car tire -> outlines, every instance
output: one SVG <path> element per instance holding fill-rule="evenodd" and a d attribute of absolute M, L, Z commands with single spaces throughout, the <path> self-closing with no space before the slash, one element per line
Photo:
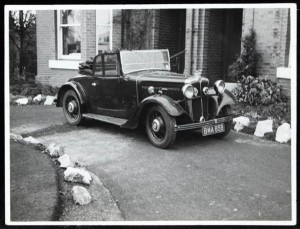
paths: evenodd
<path fill-rule="evenodd" d="M 79 99 L 75 91 L 71 90 L 67 90 L 69 91 L 66 91 L 63 97 L 63 111 L 65 118 L 70 125 L 74 125 L 75 126 L 81 124 L 83 119 L 82 116 L 81 108 Z"/>
<path fill-rule="evenodd" d="M 229 134 L 230 130 L 231 130 L 233 121 L 231 120 L 232 121 L 225 122 L 225 131 L 221 133 L 213 135 L 212 136 L 217 138 L 221 138 L 224 137 Z M 220 117 L 224 117 L 229 116 L 232 114 L 231 108 L 230 106 L 226 106 L 222 108 L 221 112 Z"/>
<path fill-rule="evenodd" d="M 148 111 L 145 122 L 147 135 L 151 143 L 156 147 L 164 149 L 169 147 L 173 145 L 175 141 L 176 135 L 175 129 L 176 121 L 175 117 L 170 116 L 163 107 L 159 106 L 160 105 L 156 105 L 151 107 Z"/>

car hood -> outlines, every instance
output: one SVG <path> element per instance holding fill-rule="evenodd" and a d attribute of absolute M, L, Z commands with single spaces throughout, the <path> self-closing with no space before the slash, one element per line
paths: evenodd
<path fill-rule="evenodd" d="M 126 75 L 129 79 L 138 82 L 136 83 L 147 82 L 155 82 L 160 84 L 164 83 L 175 84 L 181 84 L 191 83 L 199 81 L 199 76 L 194 76 L 182 74 L 166 71 L 139 71 L 141 72 L 137 72 L 131 73 Z"/>

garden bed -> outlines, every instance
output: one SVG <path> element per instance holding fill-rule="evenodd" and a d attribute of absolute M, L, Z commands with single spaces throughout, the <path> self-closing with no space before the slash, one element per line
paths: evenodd
<path fill-rule="evenodd" d="M 19 103 L 15 102 L 19 99 L 24 98 L 28 99 L 28 103 L 25 105 L 43 105 L 46 100 L 47 96 L 56 96 L 58 92 L 59 88 L 57 87 L 53 87 L 49 85 L 44 85 L 30 81 L 19 80 L 17 81 L 11 81 L 10 84 L 10 105 L 16 105 Z M 41 96 L 38 100 L 34 100 L 34 98 L 39 95 Z"/>
<path fill-rule="evenodd" d="M 248 104 L 244 103 L 238 103 L 232 106 L 232 111 L 234 117 L 244 116 L 250 119 L 250 123 L 249 126 L 246 126 L 240 131 L 244 133 L 253 135 L 255 131 L 258 121 L 261 121 L 271 119 L 273 120 L 273 132 L 266 133 L 264 137 L 266 139 L 275 141 L 276 133 L 277 128 L 284 123 L 291 123 L 291 118 L 290 103 L 286 102 L 277 103 L 268 105 L 262 105 L 252 106 Z M 232 127 L 234 130 L 235 122 Z"/>

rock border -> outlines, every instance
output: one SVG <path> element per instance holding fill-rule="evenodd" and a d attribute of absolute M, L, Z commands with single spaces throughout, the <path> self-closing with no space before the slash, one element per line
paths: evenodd
<path fill-rule="evenodd" d="M 32 136 L 24 138 L 20 134 L 10 133 L 10 138 L 15 141 L 21 141 L 32 145 L 42 153 L 47 154 L 57 168 L 58 176 L 58 187 L 60 195 L 59 197 L 59 209 L 53 214 L 57 214 L 58 221 L 124 221 L 125 218 L 118 204 L 114 199 L 109 189 L 108 190 L 96 175 L 89 171 L 78 162 L 71 163 L 71 159 L 68 167 L 60 164 L 59 159 L 67 156 L 70 159 L 68 155 L 64 153 L 64 149 L 54 144 L 52 146 L 52 157 L 47 149 L 49 146 L 47 147 Z M 66 181 L 65 176 L 66 168 L 73 168 L 82 169 L 88 176 L 88 181 L 81 179 L 77 180 L 80 182 L 74 182 Z M 84 197 L 80 196 L 74 196 L 72 191 L 75 186 L 81 187 L 86 190 Z"/>
<path fill-rule="evenodd" d="M 291 144 L 291 132 L 290 134 L 291 129 L 289 127 L 289 132 L 287 126 L 291 127 L 289 123 L 284 123 L 280 125 L 277 129 L 273 129 L 273 120 L 271 119 L 262 120 L 258 121 L 251 121 L 248 117 L 242 116 L 238 116 L 233 119 L 233 121 L 232 130 L 256 136 L 256 137 L 263 138 L 269 140 L 275 141 L 279 143 L 287 144 Z M 267 125 L 264 127 L 265 123 Z"/>
<path fill-rule="evenodd" d="M 23 106 L 30 105 L 55 105 L 55 101 L 57 97 L 57 95 L 53 96 L 54 95 L 45 95 L 39 94 L 34 97 L 30 96 L 16 95 L 14 95 L 10 93 L 10 105 L 19 105 Z"/>

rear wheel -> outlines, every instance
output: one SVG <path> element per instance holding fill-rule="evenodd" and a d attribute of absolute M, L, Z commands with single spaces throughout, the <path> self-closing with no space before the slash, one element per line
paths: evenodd
<path fill-rule="evenodd" d="M 233 121 L 232 120 L 224 123 L 225 125 L 225 130 L 224 132 L 213 135 L 215 137 L 220 138 L 224 137 L 229 134 L 230 130 L 231 130 Z M 227 107 L 223 107 L 219 114 L 219 118 L 229 116 L 232 114 L 231 107 L 229 106 L 225 106 Z"/>
<path fill-rule="evenodd" d="M 78 97 L 75 91 L 71 90 L 69 90 L 64 94 L 63 101 L 63 112 L 65 117 L 67 121 L 70 125 L 79 125 L 82 121 L 82 116 L 79 98 Z"/>
<path fill-rule="evenodd" d="M 175 128 L 176 122 L 175 118 L 171 116 L 166 112 L 164 108 L 158 105 L 154 105 L 156 106 L 151 107 L 148 112 L 146 118 L 146 131 L 149 139 L 151 143 L 155 146 L 159 148 L 167 148 L 174 144 L 176 136 Z"/>

